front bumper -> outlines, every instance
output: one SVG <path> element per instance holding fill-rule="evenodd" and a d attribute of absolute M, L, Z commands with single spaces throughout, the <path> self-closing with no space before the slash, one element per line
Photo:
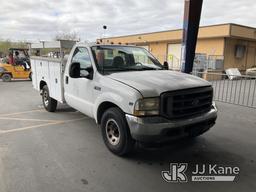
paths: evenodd
<path fill-rule="evenodd" d="M 213 104 L 211 110 L 206 113 L 185 119 L 170 120 L 160 116 L 146 117 L 137 117 L 127 114 L 126 113 L 126 118 L 130 131 L 132 138 L 138 141 L 145 142 L 163 142 L 169 140 L 180 138 L 186 136 L 195 136 L 199 135 L 208 130 L 214 125 L 217 117 L 217 109 L 214 103 Z"/>

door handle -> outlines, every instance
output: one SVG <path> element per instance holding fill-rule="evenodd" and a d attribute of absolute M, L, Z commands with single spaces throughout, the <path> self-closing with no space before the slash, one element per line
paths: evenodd
<path fill-rule="evenodd" d="M 68 84 L 69 77 L 67 76 L 65 76 L 65 84 Z"/>

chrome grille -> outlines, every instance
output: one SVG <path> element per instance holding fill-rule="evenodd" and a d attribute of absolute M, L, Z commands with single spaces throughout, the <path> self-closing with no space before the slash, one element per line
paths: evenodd
<path fill-rule="evenodd" d="M 189 89 L 167 92 L 161 94 L 160 114 L 165 117 L 169 119 L 182 118 L 186 118 L 195 115 L 201 114 L 207 112 L 211 109 L 213 94 L 213 89 L 210 85 L 210 87 L 205 87 Z"/>

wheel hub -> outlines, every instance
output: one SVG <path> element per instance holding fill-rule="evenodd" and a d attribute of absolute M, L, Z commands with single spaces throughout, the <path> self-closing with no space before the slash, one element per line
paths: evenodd
<path fill-rule="evenodd" d="M 113 119 L 109 119 L 106 124 L 106 132 L 107 138 L 108 140 L 111 145 L 117 145 L 120 141 L 120 129 L 115 120 Z"/>
<path fill-rule="evenodd" d="M 44 103 L 47 107 L 49 103 L 48 97 L 48 93 L 46 91 L 43 93 L 43 97 Z"/>

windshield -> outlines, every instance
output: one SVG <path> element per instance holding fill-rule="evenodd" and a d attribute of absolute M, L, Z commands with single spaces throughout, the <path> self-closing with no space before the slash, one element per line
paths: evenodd
<path fill-rule="evenodd" d="M 117 46 L 99 45 L 101 46 L 96 46 L 92 47 L 92 52 L 98 69 L 100 73 L 105 74 L 114 73 L 112 72 L 132 71 L 155 70 L 162 70 L 163 66 L 160 64 L 158 60 L 153 57 L 150 53 L 143 48 L 138 47 L 126 46 Z"/>

